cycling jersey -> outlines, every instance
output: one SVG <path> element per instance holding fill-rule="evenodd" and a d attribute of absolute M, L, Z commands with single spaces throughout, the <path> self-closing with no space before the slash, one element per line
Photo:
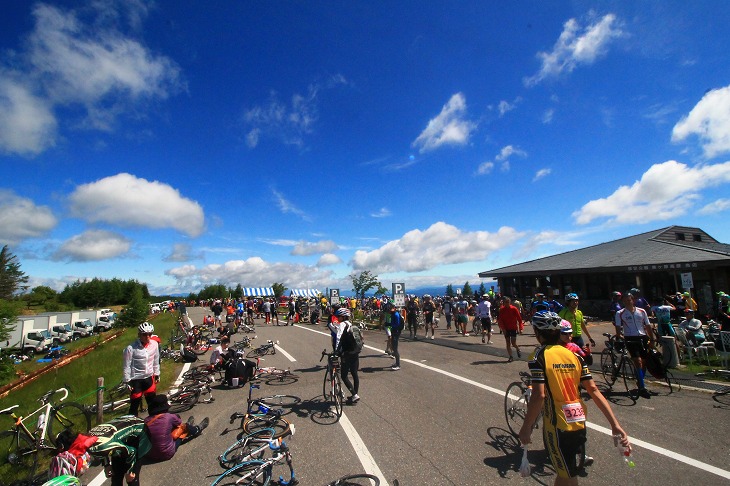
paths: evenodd
<path fill-rule="evenodd" d="M 97 425 L 89 431 L 89 435 L 98 437 L 98 441 L 87 450 L 90 454 L 97 457 L 111 457 L 123 460 L 128 471 L 133 471 L 138 460 L 146 454 L 151 448 L 151 443 L 146 433 L 144 420 L 137 417 L 127 415 L 113 420 L 108 423 Z"/>
<path fill-rule="evenodd" d="M 545 399 L 543 409 L 546 435 L 552 433 L 556 430 L 569 431 L 577 431 L 585 428 L 585 408 L 579 392 L 580 381 L 592 379 L 589 369 L 580 357 L 560 344 L 543 346 L 537 350 L 534 359 L 530 361 L 528 365 L 531 372 L 533 383 L 541 383 L 545 385 Z"/>
<path fill-rule="evenodd" d="M 650 327 L 650 325 L 646 311 L 642 308 L 636 307 L 633 312 L 625 308 L 617 312 L 615 316 L 615 326 L 623 329 L 623 333 L 625 337 L 634 337 L 645 336 L 647 335 L 645 327 Z"/>
<path fill-rule="evenodd" d="M 160 375 L 159 360 L 159 348 L 157 342 L 150 340 L 147 345 L 143 345 L 138 339 L 125 348 L 123 355 L 123 381 L 138 380 Z"/>
<path fill-rule="evenodd" d="M 572 329 L 572 337 L 580 337 L 582 334 L 582 324 L 584 320 L 583 312 L 577 309 L 572 313 L 569 307 L 565 307 L 558 312 L 558 315 L 565 320 L 571 323 Z"/>

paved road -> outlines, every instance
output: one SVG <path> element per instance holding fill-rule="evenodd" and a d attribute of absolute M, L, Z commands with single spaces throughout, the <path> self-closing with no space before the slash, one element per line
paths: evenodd
<path fill-rule="evenodd" d="M 361 355 L 361 403 L 347 408 L 339 423 L 324 414 L 321 394 L 324 372 L 318 358 L 331 339 L 323 326 L 268 327 L 257 325 L 257 343 L 276 338 L 282 351 L 266 359 L 265 366 L 290 367 L 301 376 L 297 383 L 283 387 L 262 385 L 261 394 L 285 393 L 299 396 L 302 402 L 286 416 L 296 425 L 296 436 L 290 440 L 297 475 L 303 485 L 321 485 L 344 474 L 366 471 L 382 475 L 385 485 L 397 478 L 402 485 L 468 485 L 507 484 L 510 480 L 539 484 L 552 484 L 554 475 L 540 446 L 528 452 L 533 471 L 531 479 L 517 479 L 521 453 L 506 428 L 503 409 L 503 391 L 526 366 L 524 359 L 507 364 L 500 334 L 493 339 L 499 345 L 482 345 L 478 339 L 457 336 L 452 332 L 439 328 L 436 340 L 402 341 L 402 370 L 390 371 L 391 359 L 383 354 L 385 335 L 376 331 L 366 333 L 366 348 Z M 623 393 L 608 394 L 616 414 L 636 445 L 634 469 L 627 467 L 615 449 L 604 419 L 596 407 L 588 403 L 590 426 L 588 452 L 597 459 L 584 483 L 604 485 L 625 484 L 730 484 L 729 445 L 730 429 L 729 410 L 718 407 L 708 394 L 687 390 L 671 394 L 657 385 L 653 399 L 634 402 Z M 144 467 L 141 481 L 147 485 L 178 486 L 182 480 L 187 484 L 209 484 L 221 470 L 215 457 L 242 432 L 227 421 L 231 413 L 245 409 L 246 389 L 215 390 L 215 403 L 197 405 L 191 412 L 199 420 L 208 415 L 212 421 L 204 435 L 183 446 L 171 462 Z M 195 322 L 202 321 L 203 310 L 195 307 L 189 310 Z M 520 336 L 522 344 L 531 344 L 533 336 Z M 285 473 L 285 467 L 279 467 L 274 476 Z"/>

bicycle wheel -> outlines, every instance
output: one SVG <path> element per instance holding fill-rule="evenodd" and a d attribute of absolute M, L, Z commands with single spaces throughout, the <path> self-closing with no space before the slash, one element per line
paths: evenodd
<path fill-rule="evenodd" d="M 329 398 L 329 390 L 331 387 L 331 380 L 330 375 L 332 370 L 328 368 L 325 373 L 323 384 L 322 392 L 323 400 L 328 402 Z"/>
<path fill-rule="evenodd" d="M 273 438 L 275 431 L 272 429 L 263 429 L 254 433 L 245 436 L 226 449 L 219 457 L 219 463 L 223 468 L 228 469 L 247 461 L 261 459 L 269 445 L 269 443 Z"/>
<path fill-rule="evenodd" d="M 267 462 L 260 460 L 252 460 L 237 465 L 227 470 L 214 481 L 210 486 L 227 485 L 264 486 L 269 484 L 271 477 L 271 468 L 267 466 Z"/>
<path fill-rule="evenodd" d="M 293 406 L 301 402 L 301 398 L 291 395 L 274 395 L 258 399 L 258 401 L 264 404 L 271 406 Z"/>
<path fill-rule="evenodd" d="M 357 474 L 355 475 L 351 475 L 345 476 L 335 481 L 328 484 L 327 486 L 380 486 L 380 480 L 376 476 L 368 474 Z"/>
<path fill-rule="evenodd" d="M 670 393 L 672 393 L 675 391 L 681 391 L 681 383 L 675 380 L 674 375 L 668 370 L 666 370 L 665 382 L 667 383 Z"/>
<path fill-rule="evenodd" d="M 617 374 L 614 368 L 615 366 L 612 355 L 612 351 L 608 349 L 604 349 L 601 353 L 601 357 L 600 362 L 601 366 L 601 370 L 604 380 L 609 387 L 612 387 L 615 382 L 617 378 Z"/>
<path fill-rule="evenodd" d="M 298 382 L 299 376 L 289 371 L 284 370 L 280 372 L 270 374 L 265 381 L 266 384 L 274 386 L 279 386 L 292 384 Z"/>
<path fill-rule="evenodd" d="M 173 394 L 168 397 L 170 405 L 169 410 L 170 413 L 180 413 L 191 409 L 197 402 L 200 395 L 200 389 L 184 389 L 186 390 L 181 390 Z"/>
<path fill-rule="evenodd" d="M 260 347 L 256 347 L 258 348 L 251 349 L 246 355 L 247 358 L 256 358 L 262 356 L 267 353 L 264 352 Z"/>
<path fill-rule="evenodd" d="M 526 387 L 523 382 L 514 382 L 509 385 L 505 394 L 505 416 L 508 428 L 515 438 L 517 437 L 525 419 L 527 410 Z"/>
<path fill-rule="evenodd" d="M 636 373 L 636 369 L 632 359 L 627 356 L 624 356 L 621 365 L 620 374 L 621 374 L 627 391 L 629 396 L 632 400 L 637 400 L 639 397 L 639 392 L 638 387 L 635 387 Z"/>
<path fill-rule="evenodd" d="M 38 458 L 38 452 L 32 440 L 26 436 L 14 431 L 5 431 L 0 434 L 0 483 L 5 484 L 24 484 L 25 481 L 30 481 L 34 476 L 36 471 Z"/>
<path fill-rule="evenodd" d="M 285 419 L 281 417 L 254 415 L 255 414 L 247 414 L 242 421 L 242 428 L 248 435 L 268 428 L 275 430 L 274 437 L 275 438 L 283 437 L 289 433 L 291 424 Z"/>
<path fill-rule="evenodd" d="M 341 379 L 339 375 L 335 375 L 331 392 L 330 401 L 331 404 L 334 405 L 335 412 L 338 418 L 342 416 L 343 410 L 343 403 L 344 395 L 342 391 L 342 386 Z"/>
<path fill-rule="evenodd" d="M 51 412 L 52 418 L 48 424 L 48 435 L 55 446 L 58 434 L 68 429 L 75 434 L 86 433 L 91 429 L 91 416 L 85 407 L 77 403 L 69 402 L 71 403 L 65 403 L 55 408 L 55 412 Z"/>

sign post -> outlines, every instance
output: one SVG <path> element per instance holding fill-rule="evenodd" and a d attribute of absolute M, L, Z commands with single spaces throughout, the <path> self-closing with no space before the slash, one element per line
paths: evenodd
<path fill-rule="evenodd" d="M 330 305 L 339 304 L 340 304 L 340 298 L 339 289 L 330 289 L 330 296 L 329 294 Z"/>
<path fill-rule="evenodd" d="M 392 290 L 395 307 L 405 307 L 405 283 L 392 283 Z"/>
<path fill-rule="evenodd" d="M 686 273 L 681 273 L 681 278 L 682 286 L 685 290 L 689 290 L 694 287 L 693 286 L 693 279 L 692 274 L 693 273 L 690 272 Z"/>

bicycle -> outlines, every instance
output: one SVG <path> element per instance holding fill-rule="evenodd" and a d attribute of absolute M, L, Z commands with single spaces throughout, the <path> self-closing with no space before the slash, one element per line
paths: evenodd
<path fill-rule="evenodd" d="M 291 423 L 282 417 L 284 411 L 280 409 L 272 409 L 268 404 L 256 399 L 252 399 L 252 389 L 261 387 L 253 383 L 249 385 L 249 390 L 246 413 L 235 413 L 230 416 L 230 421 L 231 425 L 236 419 L 242 419 L 241 427 L 248 435 L 258 431 L 269 428 L 275 430 L 274 438 L 279 438 L 290 433 Z"/>
<path fill-rule="evenodd" d="M 274 454 L 269 458 L 265 460 L 255 459 L 243 462 L 232 467 L 215 479 L 211 486 L 235 484 L 258 485 L 268 485 L 271 480 L 273 466 L 285 460 L 289 470 L 290 479 L 287 480 L 280 476 L 277 484 L 284 486 L 294 486 L 300 483 L 295 475 L 291 457 L 291 453 L 287 444 L 282 439 L 276 439 L 270 442 L 268 446 Z"/>
<path fill-rule="evenodd" d="M 518 437 L 521 428 L 526 418 L 527 407 L 532 393 L 532 382 L 531 374 L 527 372 L 519 371 L 520 381 L 515 381 L 508 386 L 505 395 L 505 416 L 508 428 L 514 437 Z M 541 413 L 533 425 L 533 429 L 538 429 L 542 417 Z"/>
<path fill-rule="evenodd" d="M 721 404 L 721 405 L 730 406 L 730 386 L 726 385 L 727 386 L 719 386 L 719 388 L 714 391 L 712 396 L 713 400 Z M 711 374 L 715 376 L 721 376 L 726 379 L 730 379 L 730 370 L 721 370 L 711 369 L 706 372 L 698 373 L 694 376 L 703 377 Z"/>
<path fill-rule="evenodd" d="M 608 333 L 602 334 L 609 339 L 605 343 L 606 348 L 601 352 L 601 370 L 604 380 L 611 389 L 619 377 L 622 377 L 627 392 L 632 400 L 637 400 L 639 396 L 638 388 L 633 387 L 636 371 L 632 358 L 628 355 L 625 340 Z"/>
<path fill-rule="evenodd" d="M 225 469 L 229 469 L 241 463 L 255 459 L 262 459 L 265 452 L 269 447 L 270 443 L 275 440 L 274 436 L 275 432 L 273 429 L 266 428 L 245 436 L 238 440 L 226 449 L 218 458 L 220 465 Z M 293 435 L 295 431 L 293 424 L 290 430 L 290 435 Z"/>
<path fill-rule="evenodd" d="M 180 413 L 191 409 L 196 403 L 210 403 L 214 401 L 213 393 L 208 381 L 202 381 L 193 384 L 182 386 L 174 392 L 168 394 L 168 400 L 170 405 L 169 410 L 170 413 Z M 201 396 L 204 397 L 201 401 Z"/>
<path fill-rule="evenodd" d="M 122 382 L 111 388 L 105 389 L 105 400 L 102 406 L 102 410 L 105 412 L 115 411 L 129 405 L 130 397 L 130 393 L 127 384 L 123 382 Z M 98 409 L 97 404 L 94 403 L 86 407 L 89 414 L 95 415 Z"/>
<path fill-rule="evenodd" d="M 477 337 L 481 336 L 483 330 L 482 327 L 482 322 L 480 317 L 474 317 L 472 321 L 472 335 Z"/>
<path fill-rule="evenodd" d="M 38 401 L 42 404 L 38 409 L 25 417 L 17 415 L 12 411 L 20 406 L 15 405 L 0 411 L 1 415 L 10 415 L 14 421 L 12 428 L 0 434 L 0 482 L 7 484 L 31 480 L 34 476 L 38 467 L 40 451 L 56 452 L 56 439 L 60 433 L 67 430 L 75 434 L 88 432 L 91 427 L 91 417 L 86 408 L 80 404 L 71 402 L 57 406 L 50 400 L 51 396 L 57 393 L 63 393 L 63 397 L 58 400 L 62 403 L 68 396 L 68 389 L 63 388 L 46 392 Z M 34 427 L 29 424 L 32 417 L 36 417 L 36 423 Z M 42 468 L 47 468 L 49 464 L 41 464 Z"/>
<path fill-rule="evenodd" d="M 325 401 L 329 403 L 330 407 L 334 407 L 335 413 L 338 418 L 342 416 L 343 410 L 343 404 L 344 398 L 343 387 L 339 370 L 339 357 L 334 353 L 327 353 L 326 348 L 321 354 L 320 363 L 325 356 L 327 357 L 327 365 L 323 385 L 323 396 Z"/>
<path fill-rule="evenodd" d="M 268 340 L 266 344 L 261 345 L 249 351 L 245 356 L 249 358 L 254 358 L 264 356 L 269 354 L 276 355 L 276 345 L 278 345 L 278 341 Z"/>
<path fill-rule="evenodd" d="M 353 475 L 347 475 L 327 484 L 326 486 L 379 486 L 380 482 L 379 478 L 370 474 L 357 474 Z M 398 484 L 396 479 L 394 486 Z"/>

